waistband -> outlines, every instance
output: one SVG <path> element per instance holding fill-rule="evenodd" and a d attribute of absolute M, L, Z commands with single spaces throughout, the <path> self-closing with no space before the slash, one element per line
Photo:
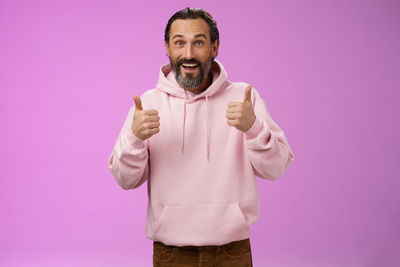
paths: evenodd
<path fill-rule="evenodd" d="M 249 238 L 241 240 L 240 240 L 221 245 L 199 246 L 179 246 L 167 245 L 159 241 L 154 241 L 153 244 L 154 246 L 158 246 L 171 249 L 174 250 L 183 251 L 187 251 L 198 252 L 208 250 L 218 250 L 224 247 L 235 246 L 250 246 L 250 242 Z"/>

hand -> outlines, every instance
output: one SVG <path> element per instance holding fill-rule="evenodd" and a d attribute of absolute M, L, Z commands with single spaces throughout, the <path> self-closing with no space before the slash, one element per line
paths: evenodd
<path fill-rule="evenodd" d="M 245 96 L 243 102 L 229 102 L 226 115 L 228 125 L 232 126 L 245 133 L 249 128 L 250 129 L 254 122 L 256 118 L 251 100 L 251 91 L 252 87 L 250 84 L 245 91 Z"/>
<path fill-rule="evenodd" d="M 159 120 L 158 111 L 153 109 L 143 110 L 141 100 L 137 95 L 133 96 L 135 104 L 135 110 L 134 117 L 131 128 L 133 134 L 137 137 L 143 141 L 158 133 L 160 124 Z"/>

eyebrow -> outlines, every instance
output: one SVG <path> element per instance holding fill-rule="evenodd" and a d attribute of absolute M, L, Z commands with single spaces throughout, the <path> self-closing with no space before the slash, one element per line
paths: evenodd
<path fill-rule="evenodd" d="M 202 37 L 204 37 L 207 41 L 207 38 L 205 34 L 199 34 L 195 35 L 195 38 Z"/>
<path fill-rule="evenodd" d="M 207 41 L 207 36 L 204 34 L 198 34 L 194 36 L 195 38 L 204 37 Z M 177 35 L 174 35 L 172 39 L 179 38 L 185 37 L 184 36 L 180 34 L 175 34 Z"/>

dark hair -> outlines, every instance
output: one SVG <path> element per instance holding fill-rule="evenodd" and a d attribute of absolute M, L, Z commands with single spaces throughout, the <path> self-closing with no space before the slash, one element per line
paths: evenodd
<path fill-rule="evenodd" d="M 209 33 L 211 41 L 211 43 L 213 43 L 217 40 L 219 40 L 219 33 L 216 22 L 209 13 L 204 10 L 200 8 L 189 8 L 189 7 L 175 13 L 169 20 L 165 30 L 164 38 L 165 42 L 169 43 L 170 33 L 171 26 L 174 21 L 178 19 L 195 19 L 200 18 L 202 19 L 208 24 L 209 28 Z"/>

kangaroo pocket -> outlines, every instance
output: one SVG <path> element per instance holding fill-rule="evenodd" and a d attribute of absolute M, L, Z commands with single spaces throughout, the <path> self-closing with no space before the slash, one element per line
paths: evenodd
<path fill-rule="evenodd" d="M 221 245 L 236 240 L 247 238 L 249 234 L 249 227 L 241 210 L 238 203 L 230 203 L 228 204 L 200 204 L 173 206 L 165 206 L 159 219 L 155 224 L 154 233 L 155 239 L 167 244 L 180 245 Z"/>

